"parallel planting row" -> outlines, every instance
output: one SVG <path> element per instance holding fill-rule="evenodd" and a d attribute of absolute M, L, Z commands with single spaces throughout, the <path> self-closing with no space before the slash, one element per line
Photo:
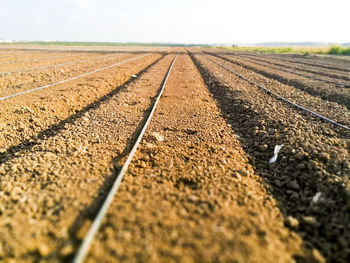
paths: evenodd
<path fill-rule="evenodd" d="M 270 57 L 265 55 L 238 53 L 239 54 L 217 52 L 215 53 L 234 63 L 269 78 L 275 79 L 284 84 L 291 85 L 312 95 L 317 96 L 324 100 L 335 102 L 350 109 L 350 61 L 338 59 L 332 59 L 318 58 L 319 63 L 315 62 L 315 58 L 309 59 L 299 56 L 301 58 L 296 63 L 294 58 L 284 57 L 281 59 L 274 56 Z"/>
<path fill-rule="evenodd" d="M 186 262 L 227 261 L 250 262 L 326 262 L 345 262 L 350 256 L 350 212 L 350 132 L 323 121 L 280 100 L 238 75 L 251 80 L 290 100 L 346 126 L 350 125 L 347 62 L 313 57 L 265 55 L 247 52 L 231 53 L 213 49 L 119 48 L 69 50 L 25 50 L 0 54 L 1 83 L 0 97 L 46 87 L 23 95 L 1 100 L 0 125 L 0 205 L 0 261 L 35 261 L 64 262 L 72 260 L 87 233 L 144 124 L 175 55 L 179 53 L 149 127 L 93 242 L 87 256 L 87 262 L 116 261 Z M 275 163 L 269 163 L 276 145 L 283 145 Z"/>

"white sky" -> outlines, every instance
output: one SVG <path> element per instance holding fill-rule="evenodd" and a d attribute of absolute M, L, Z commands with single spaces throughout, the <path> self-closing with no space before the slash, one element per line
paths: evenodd
<path fill-rule="evenodd" d="M 138 0 L 0 0 L 0 39 L 25 40 L 96 41 L 131 42 L 168 42 L 191 43 L 253 43 L 269 41 L 283 41 L 350 42 L 350 0 L 233 0 Z"/>

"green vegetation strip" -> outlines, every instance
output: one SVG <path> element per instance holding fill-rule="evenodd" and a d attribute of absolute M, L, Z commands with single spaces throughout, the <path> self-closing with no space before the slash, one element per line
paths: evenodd
<path fill-rule="evenodd" d="M 333 46 L 329 47 L 222 47 L 220 48 L 239 51 L 245 51 L 264 52 L 268 53 L 287 54 L 287 53 L 292 54 L 301 54 L 305 55 L 310 54 L 324 54 L 341 55 L 345 55 L 350 56 L 350 47 Z"/>

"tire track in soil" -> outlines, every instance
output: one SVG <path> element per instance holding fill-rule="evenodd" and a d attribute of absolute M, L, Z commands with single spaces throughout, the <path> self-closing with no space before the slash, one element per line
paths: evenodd
<path fill-rule="evenodd" d="M 208 88 L 214 97 L 223 114 L 242 143 L 245 150 L 255 171 L 266 183 L 266 189 L 271 192 L 278 202 L 278 206 L 285 217 L 285 224 L 296 231 L 303 240 L 303 247 L 308 250 L 317 262 L 326 262 L 317 250 L 330 262 L 346 262 L 350 256 L 350 227 L 348 223 L 350 219 L 350 190 L 349 176 L 350 172 L 349 153 L 350 146 L 349 133 L 338 130 L 309 116 L 304 117 L 295 109 L 287 107 L 279 101 L 262 92 L 257 88 L 231 75 L 226 71 L 200 56 L 192 56 Z M 268 161 L 273 152 L 273 147 L 277 144 L 284 144 L 277 162 L 271 165 Z M 315 202 L 313 200 L 317 192 L 321 193 L 322 198 Z"/>
<path fill-rule="evenodd" d="M 294 256 L 303 254 L 299 247 L 301 240 L 283 226 L 283 218 L 276 207 L 274 201 L 264 189 L 259 178 L 254 174 L 238 141 L 234 139 L 232 132 L 223 118 L 205 87 L 194 65 L 187 54 L 178 57 L 152 121 L 121 185 L 87 258 L 86 262 L 243 262 L 290 262 Z"/>
<path fill-rule="evenodd" d="M 40 260 L 49 261 L 65 260 L 74 250 L 74 238 L 80 239 L 86 222 L 81 222 L 81 215 L 90 216 L 94 213 L 94 209 L 105 193 L 119 166 L 119 163 L 130 146 L 132 139 L 129 135 L 137 133 L 152 99 L 156 95 L 167 68 L 174 56 L 170 55 L 161 60 L 157 60 L 141 72 L 137 78 L 133 78 L 123 85 L 116 88 L 96 102 L 91 104 L 51 129 L 46 130 L 34 143 L 21 147 L 15 151 L 10 151 L 7 159 L 0 166 L 0 201 L 2 205 L 0 209 L 0 260 L 15 260 L 31 262 L 35 262 Z"/>

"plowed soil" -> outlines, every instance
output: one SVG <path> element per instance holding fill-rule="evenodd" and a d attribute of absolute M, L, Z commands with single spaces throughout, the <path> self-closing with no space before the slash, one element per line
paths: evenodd
<path fill-rule="evenodd" d="M 294 70 L 304 69 L 303 73 L 331 79 L 343 76 L 347 61 L 339 63 L 339 71 L 335 59 L 278 57 L 248 53 L 240 54 L 250 61 L 211 49 L 205 50 L 220 56 L 212 56 L 195 47 L 190 50 L 162 48 L 120 47 L 39 47 L 17 46 L 0 55 L 0 69 L 5 71 L 24 70 L 1 76 L 0 97 L 66 79 L 134 57 L 143 56 L 132 61 L 42 90 L 1 101 L 0 128 L 2 135 L 0 142 L 0 262 L 68 262 L 72 259 L 93 221 L 140 131 L 143 126 L 176 53 L 180 52 L 175 63 L 156 111 L 87 256 L 86 262 L 346 262 L 350 259 L 350 133 L 285 104 L 253 85 L 235 76 L 216 63 L 222 64 L 283 96 L 345 125 L 350 125 L 350 114 L 345 96 L 342 100 L 330 99 L 329 94 L 347 95 L 348 90 L 323 83 L 319 90 L 327 90 L 327 96 L 322 96 L 303 87 L 314 89 L 319 83 L 276 71 L 267 65 L 283 64 L 286 68 L 299 63 Z M 269 163 L 276 145 L 283 145 L 275 163 Z M 333 67 L 332 72 L 325 71 L 323 67 Z M 319 59 L 319 75 L 315 65 Z"/>
<path fill-rule="evenodd" d="M 291 67 L 286 64 L 286 67 L 274 66 L 258 61 L 259 58 L 255 60 L 241 58 L 240 56 L 232 56 L 225 53 L 217 52 L 221 56 L 234 63 L 247 69 L 255 72 L 269 78 L 275 79 L 282 83 L 293 86 L 314 96 L 320 97 L 321 99 L 331 101 L 345 106 L 350 110 L 350 92 L 349 79 L 350 66 L 346 73 L 340 71 L 343 77 L 338 78 L 330 77 L 332 76 L 325 77 L 321 75 L 310 74 L 309 72 L 301 72 Z M 320 80 L 321 79 L 325 79 L 333 82 L 346 84 L 347 86 L 342 85 Z M 316 78 L 318 79 L 313 79 L 312 77 Z"/>

